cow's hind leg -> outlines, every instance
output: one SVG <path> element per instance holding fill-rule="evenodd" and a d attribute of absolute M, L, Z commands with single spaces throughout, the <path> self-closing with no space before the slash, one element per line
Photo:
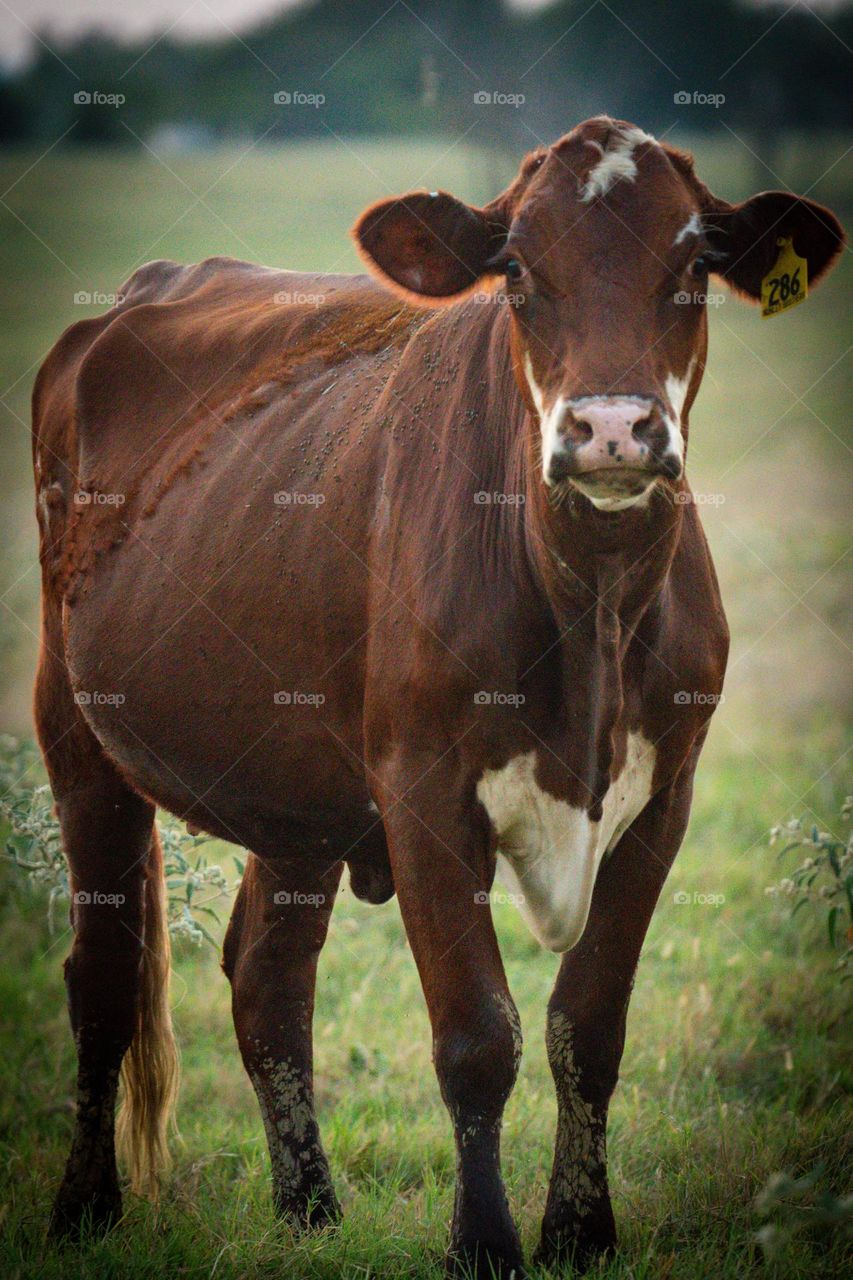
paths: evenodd
<path fill-rule="evenodd" d="M 616 1231 L 607 1178 L 606 1131 L 609 1101 L 616 1084 L 624 1044 L 627 1010 L 637 961 L 654 907 L 684 832 L 688 816 L 693 766 L 688 777 L 682 777 L 657 796 L 623 837 L 599 871 L 586 929 L 579 943 L 563 957 L 548 1011 L 546 1043 L 558 1101 L 558 1120 L 554 1160 L 536 1262 L 551 1266 L 571 1261 L 578 1272 L 584 1270 L 595 1258 L 616 1248 Z"/>
<path fill-rule="evenodd" d="M 232 986 L 233 1016 L 242 1057 L 258 1098 L 270 1151 L 275 1212 L 295 1225 L 318 1227 L 341 1217 L 314 1112 L 312 1045 L 312 1024 L 317 964 L 327 931 L 342 868 L 341 862 L 324 871 L 281 859 L 272 865 L 250 855 L 225 942 L 224 967 Z"/>
<path fill-rule="evenodd" d="M 114 1113 L 120 1069 L 128 1049 L 134 1046 L 125 1063 L 129 1137 L 134 1143 L 134 1181 L 138 1190 L 148 1190 L 164 1157 L 164 1117 L 174 1093 L 178 1069 L 167 1006 L 168 938 L 165 930 L 161 855 L 153 825 L 154 807 L 129 788 L 106 757 L 74 704 L 65 670 L 56 657 L 44 651 L 36 691 L 36 723 L 54 795 L 71 880 L 73 943 L 64 967 L 68 1004 L 78 1061 L 75 1127 L 65 1174 L 53 1207 L 51 1227 L 54 1234 L 75 1234 L 84 1223 L 106 1228 L 122 1214 L 116 1166 Z"/>

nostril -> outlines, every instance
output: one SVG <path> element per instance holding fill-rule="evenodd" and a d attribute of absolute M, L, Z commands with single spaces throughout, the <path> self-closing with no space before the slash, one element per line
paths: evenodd
<path fill-rule="evenodd" d="M 639 420 L 632 425 L 632 434 L 634 438 L 641 441 L 645 439 L 652 425 L 652 420 L 650 415 Z"/>
<path fill-rule="evenodd" d="M 580 442 L 584 443 L 592 439 L 594 433 L 592 425 L 584 419 L 580 418 L 575 418 L 573 424 L 574 430 Z"/>

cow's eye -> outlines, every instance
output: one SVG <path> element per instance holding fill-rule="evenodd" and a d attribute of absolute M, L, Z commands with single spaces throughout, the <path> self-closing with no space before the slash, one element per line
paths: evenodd
<path fill-rule="evenodd" d="M 690 269 L 693 276 L 697 278 L 703 278 L 709 274 L 709 263 L 707 258 L 703 256 L 699 256 L 693 262 Z"/>
<path fill-rule="evenodd" d="M 508 282 L 513 283 L 520 281 L 524 273 L 524 269 L 521 263 L 516 258 L 510 258 L 506 263 L 504 269 L 505 276 Z"/>

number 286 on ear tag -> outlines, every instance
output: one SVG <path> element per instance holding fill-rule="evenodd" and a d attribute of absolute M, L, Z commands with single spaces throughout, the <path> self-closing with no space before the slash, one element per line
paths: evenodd
<path fill-rule="evenodd" d="M 777 243 L 780 247 L 780 252 L 774 265 L 761 282 L 761 302 L 762 316 L 766 318 L 776 315 L 798 304 L 806 299 L 808 292 L 808 267 L 806 259 L 799 257 L 794 250 L 792 240 L 780 238 Z"/>

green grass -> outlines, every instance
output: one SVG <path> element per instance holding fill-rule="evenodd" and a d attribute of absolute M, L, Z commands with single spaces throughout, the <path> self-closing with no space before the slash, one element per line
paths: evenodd
<path fill-rule="evenodd" d="M 621 1080 L 612 1108 L 610 1162 L 623 1250 L 605 1274 L 636 1279 L 841 1276 L 843 1247 L 825 1232 L 803 1232 L 770 1264 L 756 1245 L 755 1195 L 773 1172 L 818 1170 L 817 1191 L 843 1192 L 849 1157 L 851 1065 L 849 1024 L 821 919 L 797 917 L 763 890 L 784 873 L 765 837 L 770 825 L 802 813 L 835 832 L 844 791 L 849 624 L 844 611 L 849 422 L 844 410 L 851 285 L 849 256 L 830 282 L 794 312 L 768 322 L 730 298 L 711 314 L 711 360 L 692 426 L 690 475 L 696 490 L 725 498 L 704 511 L 734 635 L 730 673 L 698 775 L 692 826 L 651 928 L 637 978 Z M 43 898 L 8 872 L 0 876 L 0 1222 L 0 1274 L 11 1277 L 150 1276 L 427 1277 L 436 1273 L 452 1208 L 453 1146 L 430 1062 L 428 1022 L 395 902 L 372 909 L 342 894 L 321 964 L 316 1027 L 318 1111 L 346 1216 L 340 1231 L 296 1241 L 272 1220 L 262 1126 L 231 1030 L 227 987 L 211 949 L 176 956 L 173 1003 L 185 1063 L 174 1179 L 160 1210 L 128 1199 L 128 1219 L 110 1238 L 59 1251 L 46 1245 L 43 1231 L 70 1137 L 73 1058 L 60 972 L 69 936 L 48 934 Z M 93 309 L 73 304 L 75 290 L 114 290 L 137 262 L 156 255 L 189 260 L 220 251 L 288 266 L 351 270 L 356 262 L 345 231 L 364 204 L 390 190 L 439 185 L 480 201 L 492 192 L 488 166 L 463 148 L 372 144 L 266 152 L 168 158 L 173 174 L 149 157 L 52 154 L 25 175 L 33 156 L 0 158 L 5 200 L 31 231 L 4 211 L 0 258 L 4 282 L 0 379 L 7 408 L 2 532 L 9 550 L 2 569 L 2 727 L 26 734 L 37 625 L 37 577 L 26 427 L 30 369 L 68 321 Z M 537 948 L 510 907 L 498 907 L 498 928 L 525 1035 L 523 1068 L 505 1116 L 504 1161 L 510 1198 L 529 1255 L 544 1203 L 556 1109 L 543 1043 L 544 1009 L 557 961 Z M 716 190 L 733 198 L 756 184 L 749 155 L 733 144 L 704 146 L 699 167 Z M 805 188 L 845 150 L 830 138 L 816 148 L 791 147 L 782 177 Z M 851 202 L 849 157 L 814 188 L 816 197 Z M 678 890 L 724 896 L 722 906 L 675 903 Z"/>

